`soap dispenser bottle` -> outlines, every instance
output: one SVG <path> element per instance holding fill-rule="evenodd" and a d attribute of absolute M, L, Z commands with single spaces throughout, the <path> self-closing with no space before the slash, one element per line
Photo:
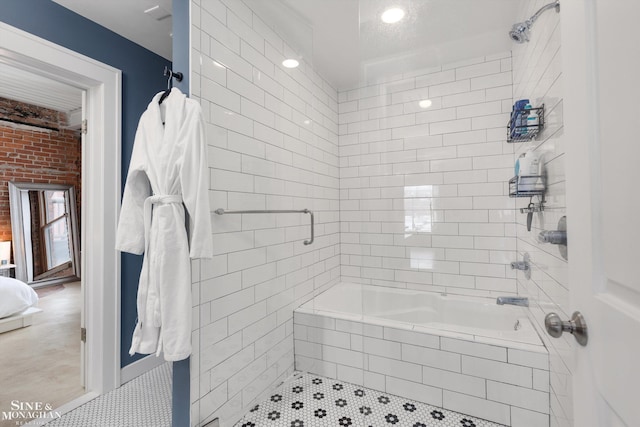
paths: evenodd
<path fill-rule="evenodd" d="M 536 190 L 537 179 L 540 169 L 540 160 L 537 154 L 530 150 L 525 153 L 524 157 L 519 158 L 518 191 L 531 191 Z"/>

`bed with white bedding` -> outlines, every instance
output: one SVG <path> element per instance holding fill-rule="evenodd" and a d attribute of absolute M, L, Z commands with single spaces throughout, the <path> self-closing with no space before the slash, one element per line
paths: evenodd
<path fill-rule="evenodd" d="M 16 279 L 5 277 L 0 277 L 0 333 L 7 332 L 16 329 L 28 326 L 32 324 L 34 315 L 42 311 L 42 310 L 34 306 L 38 303 L 38 297 L 35 291 L 28 285 Z"/>

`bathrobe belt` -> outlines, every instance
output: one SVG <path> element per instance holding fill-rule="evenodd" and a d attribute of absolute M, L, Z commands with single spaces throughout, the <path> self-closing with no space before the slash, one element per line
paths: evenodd
<path fill-rule="evenodd" d="M 153 195 L 145 199 L 144 206 L 144 225 L 145 247 L 145 258 L 148 254 L 150 243 L 150 233 L 152 221 L 152 217 L 153 205 L 158 205 L 177 204 L 182 205 L 184 199 L 179 195 Z M 134 348 L 137 348 L 142 338 L 142 324 L 146 319 L 147 301 L 149 281 L 149 275 L 147 271 L 147 289 L 143 289 L 145 303 L 141 306 L 142 310 L 138 314 L 138 321 L 133 335 L 133 339 L 130 354 L 134 354 Z M 157 354 L 161 353 L 161 343 L 158 344 Z M 150 267 L 150 258 L 145 264 L 148 270 Z M 156 322 L 152 322 L 154 327 L 162 327 Z"/>
<path fill-rule="evenodd" d="M 144 206 L 144 222 L 145 244 L 145 254 L 147 253 L 149 248 L 150 242 L 150 233 L 152 218 L 152 213 L 153 205 L 174 204 L 182 204 L 183 202 L 181 195 L 153 195 L 145 199 Z"/>

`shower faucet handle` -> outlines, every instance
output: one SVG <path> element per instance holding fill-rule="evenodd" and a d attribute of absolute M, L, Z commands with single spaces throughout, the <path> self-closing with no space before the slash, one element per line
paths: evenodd
<path fill-rule="evenodd" d="M 523 261 L 516 261 L 510 263 L 511 269 L 515 269 L 523 271 L 529 269 L 529 265 L 527 262 Z"/>
<path fill-rule="evenodd" d="M 563 259 L 568 260 L 568 250 L 567 243 L 568 245 L 567 228 L 567 221 L 566 216 L 562 216 L 558 222 L 557 230 L 545 230 L 541 231 L 537 237 L 538 243 L 548 243 L 557 245 L 560 253 Z"/>
<path fill-rule="evenodd" d="M 520 261 L 511 262 L 510 265 L 512 270 L 518 270 L 523 271 L 526 279 L 531 279 L 531 268 L 530 257 L 528 253 L 525 253 L 522 260 Z"/>
<path fill-rule="evenodd" d="M 556 230 L 553 231 L 545 230 L 539 233 L 538 240 L 541 243 L 548 243 L 560 245 L 567 245 L 567 235 L 566 231 Z"/>

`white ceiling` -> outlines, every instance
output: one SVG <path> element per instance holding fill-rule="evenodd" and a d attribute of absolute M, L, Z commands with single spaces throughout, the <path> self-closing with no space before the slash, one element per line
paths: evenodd
<path fill-rule="evenodd" d="M 302 56 L 313 64 L 315 69 L 337 89 L 351 88 L 358 83 L 361 58 L 360 47 L 359 0 L 282 0 L 287 6 L 299 14 L 302 18 L 285 25 L 300 25 L 302 21 L 309 27 L 308 38 L 305 42 L 311 49 L 301 49 Z M 299 49 L 300 39 L 285 38 L 289 44 L 299 44 L 291 47 Z"/>
<path fill-rule="evenodd" d="M 0 97 L 6 98 L 59 111 L 68 113 L 74 110 L 81 108 L 82 98 L 82 90 L 21 69 L 0 62 Z"/>
<path fill-rule="evenodd" d="M 338 89 L 346 89 L 389 75 L 422 68 L 428 68 L 449 62 L 510 50 L 512 45 L 506 33 L 517 19 L 516 12 L 524 0 L 244 0 L 280 34 L 287 39 L 300 56 L 312 63 L 319 73 Z M 172 0 L 52 0 L 169 59 L 171 58 L 171 17 L 158 21 L 143 11 L 157 5 L 169 14 Z M 407 11 L 405 18 L 398 24 L 383 24 L 379 17 L 388 6 L 401 6 Z"/>
<path fill-rule="evenodd" d="M 169 60 L 172 58 L 172 42 L 171 38 L 172 26 L 172 0 L 52 0 L 57 3 L 111 30 L 161 56 Z M 144 11 L 156 6 L 160 7 L 152 12 L 145 15 Z M 170 15 L 166 19 L 156 20 L 166 15 Z"/>
<path fill-rule="evenodd" d="M 450 62 L 511 50 L 512 44 L 507 34 L 516 19 L 516 12 L 525 0 L 282 0 L 308 21 L 313 30 L 313 64 L 319 72 L 339 89 L 351 88 L 362 82 L 374 81 L 385 76 L 398 74 L 410 70 L 428 68 Z M 380 18 L 381 13 L 391 6 L 402 7 L 406 12 L 404 19 L 396 24 L 384 24 Z"/>

